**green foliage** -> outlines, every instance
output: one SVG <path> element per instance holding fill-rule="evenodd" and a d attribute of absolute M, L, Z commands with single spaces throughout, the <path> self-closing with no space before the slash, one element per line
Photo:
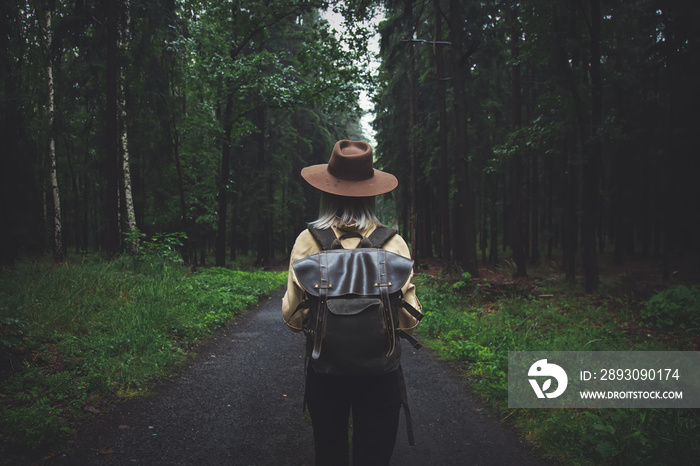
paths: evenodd
<path fill-rule="evenodd" d="M 419 330 L 424 340 L 444 357 L 464 364 L 471 387 L 498 411 L 515 423 L 544 454 L 568 464 L 661 464 L 673 461 L 683 465 L 700 454 L 699 446 L 693 440 L 700 430 L 700 420 L 697 414 L 689 410 L 649 410 L 619 409 L 615 410 L 531 409 L 507 410 L 507 351 L 545 350 L 550 351 L 655 350 L 678 349 L 651 339 L 647 331 L 639 338 L 628 337 L 619 329 L 627 327 L 628 312 L 616 309 L 621 303 L 613 300 L 602 304 L 558 290 L 551 298 L 537 299 L 532 293 L 522 297 L 506 291 L 494 301 L 485 303 L 479 292 L 488 287 L 491 292 L 494 283 L 476 284 L 468 295 L 463 286 L 455 286 L 425 275 L 418 275 L 416 280 L 425 315 Z M 657 295 L 649 301 L 656 310 L 662 302 L 675 316 L 680 306 L 692 307 L 696 302 L 696 290 L 680 287 Z"/>
<path fill-rule="evenodd" d="M 461 276 L 462 280 L 456 281 L 458 282 L 453 283 L 452 288 L 454 290 L 459 290 L 470 289 L 472 284 L 471 282 L 472 278 L 471 274 L 468 272 L 464 272 Z"/>
<path fill-rule="evenodd" d="M 183 241 L 187 239 L 187 235 L 183 232 L 165 233 L 157 233 L 152 238 L 148 239 L 146 234 L 137 230 L 126 233 L 127 242 L 133 249 L 137 249 L 142 256 L 152 259 L 157 258 L 163 259 L 177 263 L 182 263 L 183 259 L 176 249 L 183 246 Z"/>
<path fill-rule="evenodd" d="M 178 241 L 179 235 L 166 236 L 142 257 L 124 256 L 112 262 L 106 262 L 86 256 L 82 263 L 67 263 L 57 268 L 41 263 L 23 263 L 0 274 L 0 350 L 8 355 L 11 366 L 0 386 L 0 424 L 4 426 L 0 445 L 31 449 L 64 439 L 73 421 L 85 411 L 94 411 L 114 397 L 128 398 L 145 392 L 150 381 L 167 376 L 187 358 L 190 350 L 213 330 L 220 327 L 242 310 L 255 305 L 260 297 L 269 293 L 286 282 L 286 273 L 256 271 L 246 272 L 216 268 L 193 273 L 165 258 L 170 250 L 168 245 Z"/>
<path fill-rule="evenodd" d="M 641 311 L 641 315 L 644 320 L 651 322 L 660 327 L 666 327 L 677 326 L 683 328 L 693 328 L 697 330 L 700 325 L 700 286 L 693 286 L 691 287 L 680 285 L 661 291 L 644 303 Z"/>
<path fill-rule="evenodd" d="M 27 323 L 21 318 L 6 316 L 0 316 L 0 336 L 0 347 L 4 347 L 10 349 L 16 347 L 21 344 Z"/>
<path fill-rule="evenodd" d="M 181 303 L 179 308 L 183 321 L 175 333 L 189 345 L 213 329 L 220 327 L 241 309 L 251 307 L 257 303 L 259 296 L 264 295 L 286 283 L 287 272 L 246 272 L 215 267 L 203 270 L 190 279 L 180 284 L 180 293 L 190 298 Z"/>
<path fill-rule="evenodd" d="M 30 450 L 34 450 L 44 444 L 59 441 L 71 431 L 63 417 L 56 415 L 56 408 L 43 404 L 40 399 L 37 403 L 29 406 L 21 406 L 8 410 L 4 409 L 0 412 L 2 423 L 10 428 L 6 429 L 2 440 L 8 444 L 21 446 Z"/>
<path fill-rule="evenodd" d="M 509 160 L 516 154 L 526 154 L 537 151 L 547 154 L 555 152 L 556 143 L 564 136 L 565 128 L 561 121 L 554 119 L 548 122 L 546 116 L 538 116 L 529 126 L 516 129 L 507 135 L 505 141 L 501 144 L 494 147 L 493 152 L 495 157 L 487 162 L 484 169 L 486 173 L 495 173 L 503 170 Z M 547 115 L 548 118 L 554 115 Z"/>

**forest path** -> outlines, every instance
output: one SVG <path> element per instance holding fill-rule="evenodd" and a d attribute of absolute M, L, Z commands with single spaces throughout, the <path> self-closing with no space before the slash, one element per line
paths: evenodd
<path fill-rule="evenodd" d="M 302 336 L 288 331 L 281 319 L 281 291 L 263 300 L 259 308 L 239 318 L 217 333 L 214 340 L 199 349 L 197 359 L 172 380 L 156 388 L 154 396 L 122 404 L 98 422 L 83 426 L 75 436 L 72 454 L 54 457 L 49 464 L 111 465 L 313 465 L 313 435 L 308 414 L 302 414 L 304 345 Z M 397 465 L 543 465 L 547 463 L 533 456 L 515 435 L 470 398 L 458 374 L 446 364 L 440 362 L 425 348 L 417 352 L 405 345 L 403 363 L 416 440 L 415 447 L 408 446 L 403 413 L 392 464 Z"/>

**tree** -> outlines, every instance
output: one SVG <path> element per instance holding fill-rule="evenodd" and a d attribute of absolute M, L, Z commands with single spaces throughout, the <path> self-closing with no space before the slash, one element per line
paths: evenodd
<path fill-rule="evenodd" d="M 133 253 L 139 253 L 139 239 L 136 234 L 137 230 L 136 218 L 133 199 L 130 162 L 129 156 L 128 143 L 126 100 L 125 81 L 123 69 L 124 68 L 120 67 L 119 76 L 119 99 L 118 103 L 119 115 L 121 122 L 120 141 L 124 197 L 128 230 L 131 235 L 131 242 L 130 246 Z M 118 49 L 122 51 L 128 51 L 129 35 L 130 11 L 130 0 L 124 0 L 124 8 L 125 14 L 124 25 L 121 29 L 121 38 L 119 41 Z"/>
<path fill-rule="evenodd" d="M 57 171 L 56 152 L 56 147 L 54 129 L 54 108 L 55 108 L 53 71 L 52 58 L 52 26 L 51 19 L 52 11 L 50 5 L 45 12 L 45 44 L 47 61 L 46 70 L 48 92 L 47 113 L 48 154 L 49 164 L 49 174 L 53 205 L 53 255 L 55 263 L 64 261 L 64 248 L 62 232 L 62 225 L 60 195 Z"/>
<path fill-rule="evenodd" d="M 524 236 L 524 207 L 523 197 L 524 191 L 523 187 L 524 179 L 522 155 L 522 149 L 518 148 L 513 153 L 511 162 L 510 179 L 511 209 L 511 238 L 513 254 L 513 258 L 517 268 L 517 275 L 523 277 L 527 275 L 526 269 L 527 265 Z M 516 2 L 507 6 L 507 20 L 510 30 L 509 44 L 511 64 L 511 81 L 512 91 L 511 96 L 512 126 L 514 131 L 518 131 L 522 126 L 521 71 L 519 45 L 521 34 L 518 18 L 518 4 Z"/>
<path fill-rule="evenodd" d="M 436 69 L 436 77 L 438 84 L 439 130 L 439 168 L 438 201 L 437 205 L 439 221 L 437 225 L 437 247 L 439 258 L 448 262 L 451 258 L 451 236 L 449 203 L 449 167 L 448 163 L 449 153 L 448 141 L 449 125 L 447 111 L 447 80 L 444 53 L 444 46 L 436 44 L 433 48 L 433 53 Z M 440 0 L 434 0 L 433 4 L 435 28 L 435 41 L 443 41 L 442 26 L 444 13 L 441 8 Z"/>
<path fill-rule="evenodd" d="M 599 196 L 601 153 L 601 143 L 599 134 L 602 118 L 602 91 L 600 37 L 601 21 L 600 0 L 590 0 L 590 25 L 589 29 L 590 39 L 591 112 L 590 120 L 591 122 L 590 139 L 586 144 L 589 149 L 584 167 L 583 215 L 582 224 L 582 249 L 586 292 L 591 293 L 597 290 L 599 283 L 596 242 L 596 231 L 599 226 Z"/>
<path fill-rule="evenodd" d="M 468 132 L 467 99 L 465 90 L 466 82 L 465 74 L 468 67 L 469 58 L 479 44 L 475 41 L 469 44 L 465 44 L 466 32 L 463 28 L 465 23 L 462 8 L 458 0 L 449 0 L 449 16 L 451 51 L 452 79 L 454 98 L 454 111 L 455 127 L 454 136 L 457 193 L 454 202 L 455 211 L 453 217 L 455 223 L 453 241 L 456 260 L 474 277 L 479 277 L 479 272 L 476 251 L 476 228 L 474 190 L 469 167 L 469 149 L 467 136 Z"/>
<path fill-rule="evenodd" d="M 106 79 L 106 128 L 104 144 L 106 157 L 105 168 L 107 183 L 106 209 L 107 213 L 107 252 L 113 256 L 121 252 L 121 234 L 119 210 L 119 141 L 120 135 L 118 121 L 118 79 L 119 73 L 118 52 L 119 6 L 117 1 L 111 1 L 108 8 L 106 25 L 107 33 L 107 56 Z"/>

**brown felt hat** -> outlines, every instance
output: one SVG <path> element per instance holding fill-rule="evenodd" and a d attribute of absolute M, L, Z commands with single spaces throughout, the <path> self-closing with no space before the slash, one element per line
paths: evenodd
<path fill-rule="evenodd" d="M 372 147 L 365 142 L 342 140 L 335 144 L 328 164 L 320 164 L 307 167 L 301 170 L 302 177 L 310 184 L 319 190 L 333 194 L 350 197 L 367 197 L 387 193 L 397 187 L 398 181 L 394 175 L 373 168 Z"/>

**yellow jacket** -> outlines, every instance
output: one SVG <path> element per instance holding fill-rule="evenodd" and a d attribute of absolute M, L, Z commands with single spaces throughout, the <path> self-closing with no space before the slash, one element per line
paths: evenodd
<path fill-rule="evenodd" d="M 299 284 L 291 264 L 300 259 L 318 253 L 321 249 L 307 228 L 299 234 L 291 253 L 287 290 L 283 298 L 282 309 L 284 319 L 292 330 L 297 332 L 302 330 L 302 322 L 306 317 L 307 309 L 299 310 L 290 320 L 291 315 L 303 298 L 303 291 Z M 404 239 L 397 234 L 392 237 L 381 247 L 386 250 L 410 258 L 410 251 Z M 415 292 L 415 287 L 411 282 L 411 276 L 402 288 L 403 299 L 417 310 L 421 312 L 422 308 Z M 405 310 L 403 308 L 399 310 L 399 328 L 409 334 L 413 333 L 419 322 Z M 355 249 L 359 244 L 361 238 L 351 237 L 340 240 L 345 249 Z M 344 228 L 333 227 L 334 232 L 338 238 L 345 232 L 355 230 L 350 227 Z M 360 232 L 365 237 L 369 236 L 377 226 L 373 226 L 368 229 Z"/>

